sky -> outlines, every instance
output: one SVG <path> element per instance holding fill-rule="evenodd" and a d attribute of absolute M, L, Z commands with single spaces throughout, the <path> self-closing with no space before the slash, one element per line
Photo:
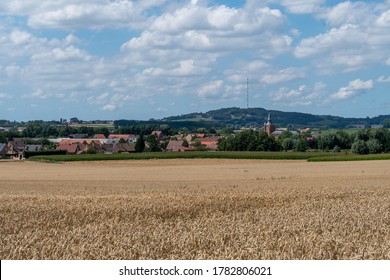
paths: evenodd
<path fill-rule="evenodd" d="M 83 120 L 152 119 L 229 107 L 247 108 L 247 90 L 250 108 L 259 107 L 266 109 L 348 117 L 371 117 L 390 113 L 390 0 L 364 1 L 306 0 L 170 0 L 0 0 L 0 119 L 15 120 L 56 120 L 76 117 Z"/>

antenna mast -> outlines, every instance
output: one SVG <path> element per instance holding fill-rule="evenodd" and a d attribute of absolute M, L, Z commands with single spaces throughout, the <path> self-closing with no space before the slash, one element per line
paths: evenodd
<path fill-rule="evenodd" d="M 249 80 L 247 76 L 247 109 L 249 109 Z"/>

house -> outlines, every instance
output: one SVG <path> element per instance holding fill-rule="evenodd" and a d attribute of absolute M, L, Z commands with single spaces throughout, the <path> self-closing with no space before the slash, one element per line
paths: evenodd
<path fill-rule="evenodd" d="M 66 154 L 78 154 L 86 147 L 82 144 L 78 143 L 60 143 L 57 147 L 56 149 L 59 150 L 64 150 L 68 153 Z"/>
<path fill-rule="evenodd" d="M 166 151 L 173 152 L 177 152 L 181 149 L 179 148 L 184 146 L 183 145 L 184 141 L 180 140 L 170 140 L 166 148 Z"/>
<path fill-rule="evenodd" d="M 70 133 L 69 138 L 78 139 L 88 138 L 88 134 L 71 134 Z"/>
<path fill-rule="evenodd" d="M 25 148 L 25 144 L 19 140 L 13 140 L 15 141 L 11 141 L 7 144 L 6 151 L 6 156 L 12 159 L 23 159 L 23 153 Z"/>
<path fill-rule="evenodd" d="M 138 137 L 137 135 L 129 134 L 110 134 L 108 137 L 108 139 L 114 139 L 112 140 L 119 139 L 123 139 L 127 141 L 127 142 L 134 143 L 137 141 Z"/>
<path fill-rule="evenodd" d="M 93 138 L 96 139 L 106 139 L 105 135 L 103 134 L 95 134 Z"/>
<path fill-rule="evenodd" d="M 183 146 L 184 142 L 183 140 L 170 140 L 165 150 L 169 152 L 182 152 L 195 151 L 195 148 L 193 147 L 189 147 Z"/>
<path fill-rule="evenodd" d="M 193 139 L 195 140 L 192 142 L 199 142 L 209 150 L 214 151 L 218 150 L 218 142 L 221 137 L 219 136 L 211 136 L 207 137 Z"/>
<path fill-rule="evenodd" d="M 154 131 L 150 134 L 153 135 L 155 135 L 157 138 L 157 140 L 162 140 L 164 136 L 162 131 Z"/>
<path fill-rule="evenodd" d="M 4 143 L 0 143 L 0 158 L 1 158 L 5 157 L 6 153 L 6 149 L 7 145 Z"/>
<path fill-rule="evenodd" d="M 112 153 L 126 153 L 135 152 L 135 143 L 118 143 L 113 146 Z"/>
<path fill-rule="evenodd" d="M 32 145 L 28 144 L 26 145 L 24 150 L 27 151 L 38 151 L 43 150 L 43 146 L 41 145 Z"/>

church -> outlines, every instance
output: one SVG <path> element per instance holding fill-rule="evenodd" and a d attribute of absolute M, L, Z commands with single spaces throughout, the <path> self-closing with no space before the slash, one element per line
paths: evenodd
<path fill-rule="evenodd" d="M 288 129 L 283 129 L 277 130 L 275 125 L 273 123 L 272 125 L 271 114 L 270 112 L 268 115 L 267 121 L 264 124 L 264 130 L 267 134 L 269 136 L 280 137 L 284 131 Z M 296 131 L 290 131 L 291 135 L 298 135 L 300 134 Z"/>
<path fill-rule="evenodd" d="M 264 124 L 264 127 L 265 131 L 269 137 L 276 129 L 276 126 L 272 124 L 271 117 L 271 113 L 268 114 L 268 118 L 267 120 Z"/>

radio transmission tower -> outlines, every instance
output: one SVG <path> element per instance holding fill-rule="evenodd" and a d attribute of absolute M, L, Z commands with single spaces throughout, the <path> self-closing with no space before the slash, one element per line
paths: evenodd
<path fill-rule="evenodd" d="M 249 80 L 247 76 L 246 87 L 246 97 L 247 105 L 247 109 L 249 109 Z"/>

